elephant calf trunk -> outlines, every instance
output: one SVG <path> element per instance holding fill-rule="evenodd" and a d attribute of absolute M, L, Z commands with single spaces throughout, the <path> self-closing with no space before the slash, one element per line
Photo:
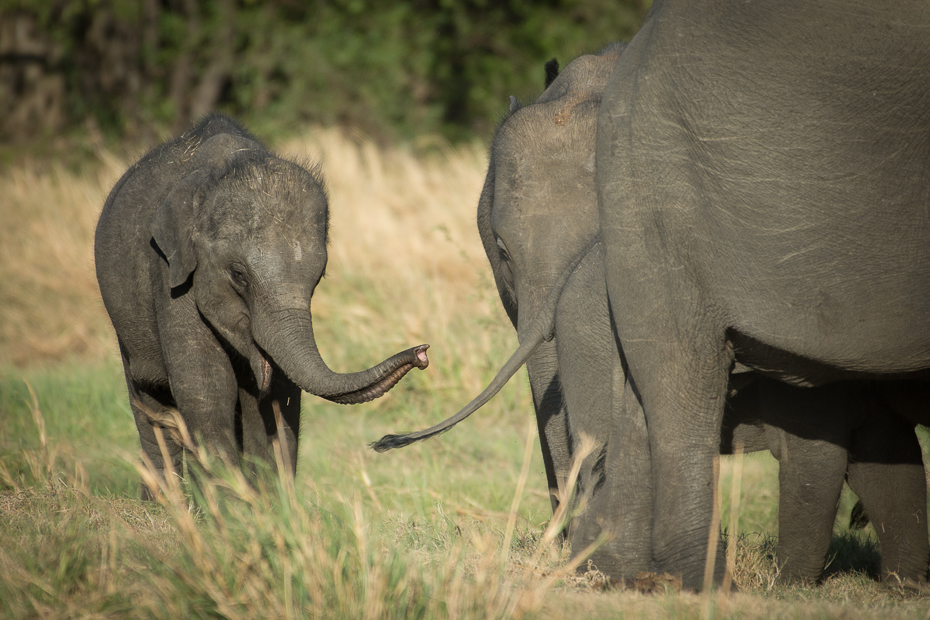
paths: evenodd
<path fill-rule="evenodd" d="M 353 391 L 326 398 L 332 402 L 343 404 L 361 404 L 379 398 L 395 386 L 408 372 L 414 368 L 424 369 L 428 367 L 429 363 L 426 351 L 429 347 L 428 343 L 413 348 L 401 354 L 409 359 L 386 374 L 375 382 L 359 390 Z"/>

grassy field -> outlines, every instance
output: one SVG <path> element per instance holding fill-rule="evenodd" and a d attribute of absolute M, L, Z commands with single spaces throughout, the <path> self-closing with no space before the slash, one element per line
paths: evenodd
<path fill-rule="evenodd" d="M 306 395 L 296 488 L 270 484 L 255 492 L 228 471 L 193 504 L 182 489 L 166 488 L 161 503 L 137 502 L 142 465 L 113 336 L 97 293 L 92 256 L 93 227 L 106 194 L 132 160 L 97 148 L 96 160 L 76 171 L 50 162 L 23 162 L 0 172 L 0 495 L 0 618 L 208 617 L 331 618 L 688 617 L 928 617 L 927 599 L 885 589 L 873 580 L 878 563 L 873 533 L 846 531 L 853 496 L 843 495 L 828 578 L 822 587 L 777 587 L 771 555 L 777 533 L 777 467 L 767 453 L 722 460 L 722 520 L 737 551 L 734 578 L 741 592 L 728 597 L 606 588 L 601 575 L 574 576 L 565 550 L 556 543 L 525 377 L 513 380 L 490 404 L 450 434 L 400 451 L 377 455 L 365 446 L 385 433 L 422 428 L 447 416 L 477 394 L 517 343 L 499 303 L 474 225 L 474 215 L 485 170 L 484 146 L 450 149 L 439 141 L 392 149 L 379 149 L 362 136 L 316 129 L 277 146 L 285 154 L 323 161 L 332 210 L 330 264 L 313 302 L 317 338 L 326 362 L 339 371 L 359 369 L 409 345 L 431 343 L 429 369 L 412 373 L 388 396 L 366 405 L 345 408 Z"/>

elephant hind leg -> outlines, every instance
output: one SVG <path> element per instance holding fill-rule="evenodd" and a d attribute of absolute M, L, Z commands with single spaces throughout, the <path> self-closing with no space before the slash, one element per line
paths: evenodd
<path fill-rule="evenodd" d="M 775 553 L 781 566 L 780 581 L 820 581 L 831 542 L 838 503 L 846 476 L 850 440 L 849 421 L 852 402 L 849 386 L 839 384 L 810 388 L 793 387 L 770 379 L 759 378 L 760 406 L 770 451 L 779 460 L 779 540 Z"/>
<path fill-rule="evenodd" d="M 853 448 L 848 473 L 849 485 L 858 496 L 877 534 L 881 548 L 883 579 L 888 582 L 921 588 L 927 588 L 928 556 L 930 552 L 926 517 L 927 493 L 922 453 L 913 425 L 890 411 L 856 430 L 853 436 Z"/>
<path fill-rule="evenodd" d="M 779 472 L 779 540 L 776 550 L 776 556 L 781 566 L 780 580 L 790 582 L 797 581 L 816 582 L 821 578 L 825 560 L 831 541 L 837 506 L 843 486 L 847 464 L 847 452 L 845 447 L 826 441 L 806 440 L 783 432 L 784 438 L 781 448 Z"/>

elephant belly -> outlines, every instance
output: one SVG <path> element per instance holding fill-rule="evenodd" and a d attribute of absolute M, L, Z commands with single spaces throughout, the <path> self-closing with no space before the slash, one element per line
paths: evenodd
<path fill-rule="evenodd" d="M 889 347 L 855 350 L 856 338 L 841 338 L 834 342 L 821 340 L 818 346 L 811 346 L 815 339 L 794 338 L 788 337 L 781 339 L 769 337 L 764 341 L 731 328 L 727 334 L 727 339 L 734 352 L 737 363 L 761 373 L 793 385 L 809 387 L 841 380 L 858 379 L 925 379 L 930 376 L 930 346 L 925 342 L 899 342 L 899 348 Z"/>

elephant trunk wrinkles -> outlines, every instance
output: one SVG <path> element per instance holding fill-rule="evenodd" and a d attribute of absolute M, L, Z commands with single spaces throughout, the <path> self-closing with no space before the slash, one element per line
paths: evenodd
<path fill-rule="evenodd" d="M 530 385 L 536 411 L 543 413 L 542 417 L 546 420 L 558 414 L 562 406 L 563 398 L 558 375 L 557 353 L 554 341 L 540 343 L 526 363 L 528 372 L 530 376 Z"/>
<path fill-rule="evenodd" d="M 566 495 L 566 477 L 571 467 L 571 441 L 569 435 L 568 420 L 558 368 L 558 360 L 555 340 L 540 343 L 527 362 L 527 369 L 535 407 L 540 446 L 543 452 L 543 458 L 549 489 L 550 500 L 554 514 Z M 539 304 L 531 306 L 534 310 Z"/>
<path fill-rule="evenodd" d="M 564 396 L 560 380 L 555 340 L 541 343 L 526 362 L 540 434 L 548 441 L 550 454 L 554 462 L 560 465 L 570 464 L 568 433 L 564 413 Z"/>
<path fill-rule="evenodd" d="M 275 325 L 272 330 L 263 330 L 255 334 L 256 341 L 283 372 L 302 390 L 339 404 L 358 404 L 373 400 L 383 395 L 396 385 L 405 374 L 414 368 L 425 369 L 429 363 L 426 351 L 430 345 L 420 345 L 401 352 L 364 371 L 343 374 L 332 371 L 324 362 L 317 348 L 312 327 L 312 319 L 304 312 L 304 317 L 257 321 L 256 324 Z"/>
<path fill-rule="evenodd" d="M 536 315 L 527 326 L 525 332 L 521 330 L 521 341 L 517 350 L 503 366 L 488 386 L 474 399 L 456 414 L 444 421 L 425 430 L 403 435 L 386 435 L 376 442 L 369 444 L 377 453 L 406 446 L 410 444 L 445 432 L 472 414 L 492 398 L 530 357 L 542 342 L 552 340 L 555 321 L 555 310 L 560 296 L 565 284 L 583 258 L 600 242 L 596 237 L 585 248 L 560 277 Z"/>

